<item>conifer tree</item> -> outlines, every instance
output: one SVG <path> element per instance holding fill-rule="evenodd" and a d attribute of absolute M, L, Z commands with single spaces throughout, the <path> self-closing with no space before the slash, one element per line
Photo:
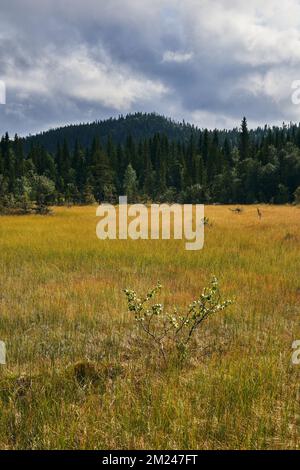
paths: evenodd
<path fill-rule="evenodd" d="M 240 137 L 239 146 L 240 156 L 241 160 L 246 160 L 249 156 L 249 133 L 247 125 L 247 120 L 245 116 L 242 120 L 241 127 Z"/>

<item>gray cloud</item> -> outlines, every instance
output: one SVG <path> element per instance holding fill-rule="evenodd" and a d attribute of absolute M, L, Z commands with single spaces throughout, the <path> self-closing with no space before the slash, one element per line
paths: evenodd
<path fill-rule="evenodd" d="M 30 0 L 3 0 L 1 4 L 0 31 L 0 79 L 5 80 L 7 87 L 7 104 L 0 107 L 0 133 L 6 131 L 24 134 L 67 123 L 87 121 L 135 111 L 156 111 L 175 118 L 193 122 L 201 127 L 231 127 L 239 124 L 241 116 L 247 115 L 252 126 L 300 119 L 300 108 L 291 103 L 291 83 L 300 78 L 300 5 L 298 0 L 287 0 L 284 4 L 278 0 L 244 2 L 240 0 L 217 0 L 213 2 L 206 0 L 109 0 L 67 0 L 61 2 Z"/>

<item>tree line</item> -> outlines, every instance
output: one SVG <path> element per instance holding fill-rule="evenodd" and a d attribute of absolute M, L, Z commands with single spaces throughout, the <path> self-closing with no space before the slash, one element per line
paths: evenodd
<path fill-rule="evenodd" d="M 48 149 L 38 140 L 32 140 L 28 149 L 28 140 L 15 136 L 12 140 L 7 133 L 0 141 L 0 212 L 18 212 L 25 213 L 33 210 L 43 213 L 49 205 L 64 204 L 90 204 L 96 202 L 117 202 L 118 195 L 127 195 L 130 202 L 144 201 L 191 203 L 290 203 L 300 198 L 300 126 L 292 124 L 249 131 L 246 118 L 243 118 L 240 128 L 232 132 L 194 128 L 193 126 L 173 127 L 173 135 L 167 135 L 172 122 L 168 121 L 167 132 L 156 132 L 152 135 L 136 138 L 130 133 L 125 136 L 123 117 L 123 139 L 114 139 L 110 133 L 104 141 L 96 134 L 89 145 L 84 146 L 78 137 L 71 146 L 66 137 L 56 140 L 54 152 Z M 137 122 L 140 116 L 145 126 L 145 115 L 134 115 Z M 53 132 L 51 146 L 56 136 Z"/>

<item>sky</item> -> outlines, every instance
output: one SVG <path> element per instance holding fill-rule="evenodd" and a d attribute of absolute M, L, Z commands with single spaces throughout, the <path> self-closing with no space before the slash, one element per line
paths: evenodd
<path fill-rule="evenodd" d="M 300 120 L 300 105 L 292 102 L 292 84 L 300 78 L 300 0 L 145 0 L 0 0 L 0 80 L 6 84 L 6 104 L 0 104 L 0 134 L 6 132 L 24 135 L 71 123 L 86 122 L 139 111 L 160 113 L 179 121 L 184 120 L 200 127 L 216 128 L 231 128 L 239 126 L 242 116 L 246 116 L 251 127 Z"/>

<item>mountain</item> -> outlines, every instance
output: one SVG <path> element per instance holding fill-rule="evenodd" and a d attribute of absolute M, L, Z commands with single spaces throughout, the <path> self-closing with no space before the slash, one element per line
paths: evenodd
<path fill-rule="evenodd" d="M 106 143 L 109 136 L 111 137 L 115 144 L 124 144 L 128 136 L 132 137 L 135 142 L 143 139 L 147 139 L 158 133 L 166 135 L 169 139 L 184 142 L 188 141 L 192 131 L 197 134 L 201 131 L 194 126 L 183 122 L 180 123 L 155 113 L 136 113 L 105 120 L 88 123 L 81 123 L 53 129 L 31 136 L 31 135 L 24 139 L 24 148 L 28 151 L 32 145 L 40 145 L 50 152 L 54 152 L 57 148 L 57 144 L 62 143 L 65 139 L 70 149 L 74 146 L 77 139 L 83 147 L 90 147 L 94 138 L 98 137 L 101 143 Z"/>
<path fill-rule="evenodd" d="M 184 122 L 180 123 L 159 115 L 138 113 L 104 121 L 66 126 L 22 139 L 16 136 L 12 141 L 7 133 L 0 141 L 0 211 L 17 210 L 24 211 L 28 204 L 40 201 L 40 206 L 47 204 L 85 204 L 94 201 L 116 202 L 118 194 L 127 194 L 131 201 L 153 201 L 191 203 L 201 202 L 242 203 L 270 202 L 281 203 L 291 202 L 298 197 L 300 189 L 300 125 L 294 124 L 248 130 L 246 117 L 242 120 L 240 129 L 226 130 L 214 130 L 200 129 Z"/>

